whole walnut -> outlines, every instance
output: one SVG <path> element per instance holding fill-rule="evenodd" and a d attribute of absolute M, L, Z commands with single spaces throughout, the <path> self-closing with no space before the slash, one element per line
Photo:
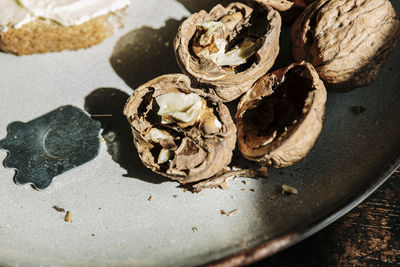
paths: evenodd
<path fill-rule="evenodd" d="M 291 35 L 292 39 L 292 49 L 295 60 L 305 60 L 313 64 L 322 80 L 327 84 L 328 88 L 340 91 L 347 91 L 359 87 L 370 85 L 376 78 L 379 71 L 388 57 L 395 48 L 400 35 L 400 21 L 391 3 L 387 0 L 319 0 L 308 6 L 293 24 Z"/>

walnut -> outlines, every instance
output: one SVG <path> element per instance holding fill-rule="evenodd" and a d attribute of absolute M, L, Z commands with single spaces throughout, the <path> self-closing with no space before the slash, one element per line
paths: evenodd
<path fill-rule="evenodd" d="M 252 6 L 257 6 L 263 8 L 267 7 L 271 7 L 279 11 L 282 17 L 284 24 L 292 24 L 295 19 L 302 13 L 306 5 L 310 4 L 312 2 L 316 0 L 259 0 L 248 0 L 249 5 Z"/>
<path fill-rule="evenodd" d="M 296 60 L 306 60 L 314 65 L 321 78 L 325 81 L 329 88 L 340 91 L 346 91 L 358 87 L 367 86 L 375 80 L 380 69 L 388 57 L 395 48 L 400 34 L 400 22 L 389 0 L 319 0 L 308 6 L 303 13 L 295 22 L 292 28 L 293 55 Z"/>
<path fill-rule="evenodd" d="M 201 85 L 200 87 L 224 101 L 230 101 L 237 98 L 251 87 L 253 83 L 271 68 L 279 52 L 279 39 L 281 23 L 281 19 L 278 12 L 269 7 L 264 10 L 257 11 L 241 3 L 231 3 L 225 8 L 220 5 L 215 6 L 209 13 L 203 10 L 192 15 L 182 23 L 174 40 L 175 55 L 182 70 Z"/>
<path fill-rule="evenodd" d="M 169 74 L 158 77 L 139 87 L 129 99 L 124 109 L 124 113 L 130 123 L 134 139 L 140 157 L 144 165 L 155 172 L 178 181 L 184 184 L 206 179 L 216 174 L 222 170 L 230 163 L 236 140 L 236 128 L 233 122 L 228 109 L 221 101 L 199 89 L 192 88 L 190 79 L 182 74 Z"/>
<path fill-rule="evenodd" d="M 259 79 L 251 89 L 243 96 L 238 105 L 236 117 L 238 132 L 238 142 L 241 153 L 248 159 L 268 166 L 281 167 L 289 166 L 299 161 L 307 155 L 314 145 L 321 131 L 325 118 L 326 91 L 323 83 L 319 78 L 317 73 L 311 64 L 304 62 L 300 62 L 266 75 Z"/>

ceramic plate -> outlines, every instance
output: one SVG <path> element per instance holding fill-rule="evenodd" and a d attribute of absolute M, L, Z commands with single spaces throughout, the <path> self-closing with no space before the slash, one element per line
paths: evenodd
<path fill-rule="evenodd" d="M 28 122 L 61 106 L 74 105 L 93 115 L 108 115 L 96 118 L 101 120 L 104 140 L 99 155 L 93 160 L 56 177 L 49 189 L 38 191 L 28 186 L 18 186 L 12 181 L 16 171 L 0 166 L 0 265 L 11 266 L 89 265 L 98 266 L 112 265 L 157 266 L 201 265 L 213 262 L 244 263 L 269 255 L 300 240 L 325 226 L 355 206 L 379 186 L 399 163 L 400 139 L 400 47 L 390 57 L 373 85 L 347 93 L 328 93 L 326 125 L 314 149 L 305 160 L 289 168 L 269 170 L 269 178 L 259 179 L 240 178 L 230 182 L 228 190 L 204 190 L 197 194 L 183 191 L 177 183 L 154 174 L 142 166 L 132 142 L 129 127 L 121 113 L 126 100 L 136 87 L 161 74 L 179 72 L 171 45 L 180 22 L 191 13 L 203 8 L 209 10 L 216 1 L 161 0 L 133 1 L 125 21 L 125 27 L 99 45 L 85 50 L 18 57 L 0 53 L 0 87 L 1 93 L 0 138 L 7 136 L 7 125 L 15 121 Z M 281 66 L 290 62 L 288 29 L 282 29 L 282 50 L 277 64 Z M 296 187 L 300 192 L 296 195 L 281 195 L 280 188 L 283 183 Z M 53 209 L 54 204 L 72 213 L 72 223 L 64 222 L 64 213 Z M 221 215 L 221 209 L 226 211 L 239 210 L 234 216 Z M 353 112 L 352 107 L 364 107 L 365 111 L 360 114 Z M 0 160 L 6 158 L 7 153 L 0 150 Z M 400 1 L 392 1 L 399 13 Z"/>

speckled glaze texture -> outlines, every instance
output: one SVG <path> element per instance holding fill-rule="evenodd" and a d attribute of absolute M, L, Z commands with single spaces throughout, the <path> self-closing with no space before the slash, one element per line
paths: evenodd
<path fill-rule="evenodd" d="M 359 203 L 385 180 L 386 176 L 400 163 L 400 65 L 400 48 L 395 49 L 372 84 L 362 89 L 345 93 L 328 92 L 326 106 L 326 121 L 316 146 L 304 160 L 286 168 L 268 170 L 268 178 L 251 179 L 241 178 L 228 182 L 228 190 L 208 189 L 196 194 L 184 192 L 179 183 L 154 173 L 143 165 L 133 144 L 130 126 L 122 113 L 125 103 L 135 88 L 163 74 L 180 72 L 172 46 L 174 37 L 182 21 L 191 14 L 202 9 L 210 10 L 215 4 L 215 0 L 152 0 L 144 1 L 134 0 L 127 10 L 125 26 L 101 44 L 90 49 L 21 57 L 0 53 L 0 89 L 1 93 L 0 140 L 7 136 L 7 126 L 14 121 L 28 122 L 61 106 L 71 104 L 89 112 L 103 127 L 101 148 L 98 157 L 84 165 L 56 177 L 49 189 L 37 191 L 28 186 L 16 186 L 13 180 L 15 171 L 0 165 L 0 266 L 177 266 L 202 265 L 222 260 L 231 265 L 247 264 L 254 260 L 270 255 L 301 240 L 329 224 Z M 282 43 L 275 70 L 293 63 L 290 50 L 290 28 L 283 28 L 281 38 Z M 281 195 L 282 183 L 297 188 L 298 195 Z M 56 212 L 54 204 L 72 213 L 72 223 L 64 222 L 65 212 Z M 395 11 L 400 12 L 400 1 L 392 0 Z M 364 107 L 364 113 L 354 113 L 353 107 Z M 221 214 L 221 210 L 238 212 L 230 216 Z M 0 149 L 0 162 L 6 158 L 7 153 Z M 225 7 L 229 2 L 221 0 Z"/>

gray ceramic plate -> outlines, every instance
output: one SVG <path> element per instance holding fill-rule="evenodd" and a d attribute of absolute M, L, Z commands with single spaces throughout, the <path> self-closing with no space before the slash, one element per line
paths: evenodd
<path fill-rule="evenodd" d="M 320 229 L 339 217 L 360 202 L 379 186 L 399 163 L 400 139 L 400 48 L 391 56 L 374 84 L 346 94 L 329 93 L 326 124 L 314 150 L 304 161 L 289 168 L 270 171 L 269 178 L 256 180 L 240 178 L 229 183 L 229 190 L 205 190 L 198 194 L 183 192 L 176 183 L 153 174 L 142 166 L 132 145 L 129 129 L 121 113 L 124 102 L 135 87 L 158 75 L 179 71 L 171 47 L 173 38 L 182 18 L 201 8 L 209 9 L 215 1 L 160 0 L 134 1 L 127 12 L 125 27 L 99 45 L 86 50 L 19 57 L 0 53 L 0 87 L 1 93 L 0 138 L 6 137 L 6 126 L 13 121 L 29 121 L 58 107 L 69 104 L 75 105 L 93 114 L 113 114 L 102 118 L 104 139 L 99 156 L 95 160 L 56 177 L 50 189 L 37 191 L 28 186 L 18 186 L 13 183 L 14 170 L 0 167 L 0 265 L 27 265 L 31 266 L 68 265 L 134 265 L 138 266 L 181 265 L 197 265 L 223 260 L 229 263 L 243 263 L 265 256 L 290 245 Z M 280 195 L 279 188 L 282 183 L 294 186 L 300 191 L 298 195 Z M 279 65 L 289 60 L 287 32 L 284 31 L 282 52 Z M 53 210 L 54 204 L 72 212 L 73 223 L 63 222 L 64 214 Z M 363 106 L 367 110 L 358 116 L 352 112 L 352 106 Z M 238 213 L 230 217 L 219 214 L 221 209 L 228 211 L 238 209 Z M 392 1 L 399 12 L 400 1 Z M 6 157 L 6 152 L 0 151 L 1 160 Z"/>

